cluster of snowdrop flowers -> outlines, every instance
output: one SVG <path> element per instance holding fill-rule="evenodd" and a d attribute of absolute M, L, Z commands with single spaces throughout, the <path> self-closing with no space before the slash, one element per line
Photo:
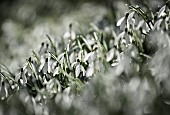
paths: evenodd
<path fill-rule="evenodd" d="M 102 63 L 107 63 L 114 67 L 114 66 L 118 65 L 121 60 L 121 56 L 123 52 L 127 49 L 127 47 L 131 46 L 134 40 L 138 49 L 138 46 L 142 52 L 141 41 L 136 37 L 138 36 L 132 32 L 135 27 L 135 21 L 134 16 L 136 12 L 130 12 L 132 13 L 127 13 L 125 17 L 118 21 L 117 25 L 124 27 L 124 31 L 117 35 L 112 28 L 108 28 L 111 34 L 110 35 L 114 39 L 109 39 L 106 44 L 105 38 L 107 35 L 107 33 L 103 34 L 103 33 L 100 29 L 96 27 L 89 33 L 85 36 L 80 35 L 76 35 L 72 29 L 72 25 L 70 23 L 69 30 L 70 35 L 69 37 L 64 34 L 63 37 L 64 42 L 67 42 L 67 45 L 63 52 L 58 53 L 56 49 L 58 48 L 51 39 L 48 35 L 49 43 L 43 42 L 37 54 L 33 50 L 33 56 L 27 59 L 26 63 L 21 68 L 19 74 L 15 76 L 15 81 L 19 83 L 22 87 L 28 87 L 32 95 L 36 96 L 39 91 L 43 92 L 47 92 L 51 95 L 55 94 L 64 90 L 65 88 L 75 86 L 75 84 L 78 88 L 78 90 L 81 90 L 81 84 L 89 80 L 94 74 L 99 72 L 102 68 Z M 135 55 L 134 51 L 130 52 L 134 57 Z M 72 37 L 72 32 L 74 34 Z"/>
<path fill-rule="evenodd" d="M 126 48 L 128 45 L 128 44 L 132 44 L 132 42 L 136 40 L 136 43 L 137 41 L 137 39 L 136 39 L 137 35 L 137 34 L 134 33 L 139 33 L 138 31 L 140 30 L 140 34 L 146 35 L 149 30 L 151 30 L 153 27 L 153 23 L 151 19 L 149 19 L 149 18 L 145 12 L 138 6 L 129 6 L 130 9 L 128 13 L 126 13 L 126 15 L 120 19 L 118 21 L 116 25 L 120 27 L 120 31 L 121 29 L 122 31 L 118 36 L 118 40 L 119 38 L 122 42 L 122 44 L 126 44 Z"/>
<path fill-rule="evenodd" d="M 135 43 L 136 46 L 142 51 L 143 51 L 142 45 L 144 42 L 146 36 L 150 31 L 157 30 L 161 30 L 162 27 L 164 29 L 161 31 L 167 31 L 168 33 L 169 27 L 169 18 L 170 18 L 168 2 L 167 3 L 167 4 L 162 7 L 155 15 L 152 12 L 150 17 L 138 6 L 129 6 L 130 10 L 129 11 L 125 16 L 118 20 L 117 25 L 118 26 L 120 27 L 120 32 L 117 37 L 117 41 L 120 41 L 120 43 L 117 42 L 117 47 L 120 46 L 122 46 L 123 49 L 125 49 L 131 44 Z M 139 40 L 139 36 L 141 37 Z"/>
<path fill-rule="evenodd" d="M 168 3 L 162 7 L 157 13 L 158 14 L 154 16 L 154 22 L 155 20 L 154 28 L 152 29 L 156 30 L 160 30 L 162 27 L 163 31 L 168 31 L 170 28 L 170 21 L 169 23 L 170 17 L 170 9 L 168 5 Z"/>
<path fill-rule="evenodd" d="M 3 100 L 7 98 L 13 93 L 15 92 L 15 91 L 18 87 L 18 83 L 15 81 L 14 76 L 5 65 L 0 65 L 0 99 Z"/>
<path fill-rule="evenodd" d="M 77 35 L 75 39 L 69 38 L 68 43 L 66 47 L 63 51 L 63 53 L 57 52 L 57 48 L 51 38 L 47 35 L 49 42 L 43 42 L 38 52 L 32 51 L 32 56 L 27 59 L 25 64 L 20 68 L 19 73 L 12 77 L 17 91 L 25 87 L 29 94 L 35 97 L 40 93 L 42 94 L 41 99 L 46 99 L 47 97 L 51 97 L 69 87 L 76 92 L 78 92 L 82 90 L 83 83 L 85 83 L 91 79 L 93 75 L 99 72 L 103 67 L 103 63 L 107 63 L 113 66 L 117 65 L 120 58 L 120 53 L 118 49 L 114 48 L 114 45 L 110 46 L 105 42 L 104 38 L 105 36 L 100 32 L 94 31 L 91 33 L 89 33 L 85 36 Z"/>

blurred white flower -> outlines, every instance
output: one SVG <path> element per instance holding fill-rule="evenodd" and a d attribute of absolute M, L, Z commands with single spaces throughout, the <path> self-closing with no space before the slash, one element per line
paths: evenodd
<path fill-rule="evenodd" d="M 90 62 L 88 69 L 87 67 L 86 75 L 87 77 L 91 77 L 94 73 L 94 62 L 92 62 L 91 64 Z"/>
<path fill-rule="evenodd" d="M 114 56 L 114 51 L 115 53 L 114 48 L 113 48 L 111 49 L 110 49 L 106 55 L 106 61 L 108 62 L 112 60 Z"/>
<path fill-rule="evenodd" d="M 72 28 L 72 24 L 69 25 L 69 30 L 64 33 L 63 37 L 65 40 L 69 39 L 74 40 L 76 38 L 76 34 L 73 30 Z"/>
<path fill-rule="evenodd" d="M 44 42 L 42 42 L 41 45 L 39 52 L 40 57 L 41 56 L 45 53 L 45 49 L 46 49 L 44 45 Z"/>
<path fill-rule="evenodd" d="M 8 91 L 6 85 L 6 84 L 7 83 L 3 82 L 1 83 L 0 84 L 0 97 L 3 101 L 8 95 Z"/>

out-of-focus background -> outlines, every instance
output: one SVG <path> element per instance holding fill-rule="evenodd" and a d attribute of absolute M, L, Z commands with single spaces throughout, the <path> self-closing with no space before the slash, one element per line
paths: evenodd
<path fill-rule="evenodd" d="M 147 0 L 1 0 L 0 3 L 0 63 L 2 63 L 9 67 L 12 72 L 16 71 L 18 67 L 22 65 L 26 58 L 31 55 L 31 49 L 35 50 L 39 48 L 42 42 L 47 41 L 46 34 L 47 34 L 55 40 L 57 41 L 61 39 L 63 35 L 68 29 L 70 22 L 73 26 L 73 30 L 77 33 L 87 32 L 89 27 L 93 23 L 97 25 L 102 28 L 106 25 L 111 24 L 115 24 L 116 21 L 125 14 L 127 10 L 127 6 L 124 4 L 133 4 L 133 5 L 137 4 L 144 8 L 150 7 L 150 9 L 155 9 L 162 5 L 165 0 L 151 0 L 153 1 Z"/>

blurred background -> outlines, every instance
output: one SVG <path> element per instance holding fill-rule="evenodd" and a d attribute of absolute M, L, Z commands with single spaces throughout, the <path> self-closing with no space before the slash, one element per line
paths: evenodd
<path fill-rule="evenodd" d="M 73 30 L 77 33 L 87 33 L 91 23 L 96 25 L 101 28 L 110 25 L 115 25 L 116 21 L 121 17 L 124 16 L 128 9 L 125 4 L 140 5 L 144 10 L 149 7 L 152 11 L 156 11 L 158 7 L 162 5 L 166 0 L 151 0 L 153 1 L 147 0 L 1 0 L 0 3 L 0 63 L 2 63 L 9 67 L 11 71 L 15 72 L 19 66 L 20 66 L 24 63 L 26 58 L 28 58 L 31 54 L 31 49 L 37 50 L 41 45 L 41 43 L 47 41 L 46 34 L 48 34 L 53 40 L 59 41 L 62 39 L 63 35 L 68 29 L 71 22 L 73 26 Z"/>

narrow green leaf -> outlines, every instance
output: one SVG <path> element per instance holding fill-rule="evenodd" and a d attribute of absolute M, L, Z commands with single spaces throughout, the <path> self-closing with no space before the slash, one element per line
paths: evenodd
<path fill-rule="evenodd" d="M 38 56 L 35 52 L 36 51 L 32 50 L 33 55 L 37 60 L 38 64 L 41 64 L 40 58 Z"/>
<path fill-rule="evenodd" d="M 49 35 L 46 34 L 46 36 L 49 40 L 51 45 L 54 50 L 54 51 L 55 56 L 57 52 L 56 45 L 55 47 L 54 43 L 49 36 Z"/>

